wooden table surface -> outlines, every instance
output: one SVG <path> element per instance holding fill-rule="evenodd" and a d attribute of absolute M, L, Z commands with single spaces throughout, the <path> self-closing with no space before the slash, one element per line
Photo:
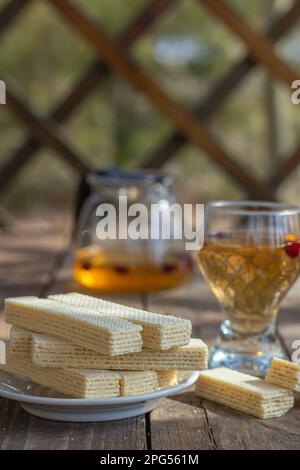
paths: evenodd
<path fill-rule="evenodd" d="M 31 416 L 24 411 L 18 403 L 0 398 L 0 449 L 65 449 L 126 450 L 139 449 L 144 450 L 181 449 L 188 450 L 211 449 L 300 449 L 300 399 L 296 396 L 296 403 L 293 410 L 283 417 L 262 421 L 196 397 L 192 389 L 177 396 L 161 400 L 159 407 L 149 414 L 121 421 L 108 423 L 65 423 L 48 421 Z M 19 223 L 8 233 L 0 233 L 1 246 L 0 285 L 2 299 L 8 296 L 31 295 L 45 296 L 50 293 L 74 290 L 79 289 L 72 283 L 67 260 L 68 256 L 69 222 L 63 217 L 48 215 L 42 223 L 32 220 L 26 223 Z M 164 313 L 172 313 L 191 319 L 193 326 L 193 335 L 210 342 L 216 334 L 221 318 L 218 305 L 201 277 L 196 275 L 193 281 L 181 288 L 145 296 L 117 297 L 118 301 Z M 292 340 L 300 338 L 300 289 L 299 284 L 294 287 L 285 301 L 280 315 L 279 330 L 287 349 L 291 349 Z M 0 324 L 0 337 L 8 337 L 8 327 L 1 319 Z"/>

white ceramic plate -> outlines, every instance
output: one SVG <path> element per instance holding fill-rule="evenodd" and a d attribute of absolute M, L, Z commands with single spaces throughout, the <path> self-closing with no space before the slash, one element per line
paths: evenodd
<path fill-rule="evenodd" d="M 64 397 L 63 395 L 29 381 L 17 378 L 11 374 L 0 370 L 0 397 L 11 399 L 20 402 L 23 408 L 32 415 L 52 420 L 74 422 L 87 422 L 110 421 L 119 420 L 143 414 L 152 410 L 158 405 L 159 398 L 169 396 L 182 391 L 193 385 L 199 376 L 199 372 L 192 372 L 187 375 L 179 385 L 168 388 L 152 393 L 127 397 L 118 397 L 106 399 L 76 399 Z"/>

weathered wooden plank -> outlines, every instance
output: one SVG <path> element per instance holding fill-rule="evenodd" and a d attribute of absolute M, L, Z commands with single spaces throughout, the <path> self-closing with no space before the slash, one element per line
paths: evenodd
<path fill-rule="evenodd" d="M 243 414 L 225 407 L 206 401 L 202 402 L 199 398 L 200 405 L 206 410 L 208 422 L 212 432 L 214 441 L 217 449 L 234 450 L 299 450 L 300 441 L 299 430 L 299 423 L 300 411 L 298 406 L 293 409 L 284 418 L 275 418 L 267 420 L 260 420 Z"/>
<path fill-rule="evenodd" d="M 4 450 L 11 449 L 9 450 L 23 449 L 25 444 L 28 430 L 28 426 L 31 418 L 27 413 L 25 413 L 19 404 L 13 402 L 13 405 L 9 404 L 10 412 L 7 424 L 3 431 L 0 431 L 0 448 Z M 0 403 L 2 400 L 0 398 Z"/>
<path fill-rule="evenodd" d="M 10 233 L 2 232 L 0 238 L 1 243 L 0 264 L 0 309 L 3 309 L 3 301 L 5 297 L 28 295 L 40 295 L 45 285 L 51 281 L 51 273 L 65 242 L 64 236 L 68 237 L 66 226 L 60 226 L 60 231 L 57 232 L 56 236 L 49 230 L 48 225 L 41 227 L 39 222 L 33 220 L 28 224 L 17 224 L 16 228 Z M 9 331 L 9 326 L 2 320 L 0 312 L 0 338 L 7 338 Z"/>
<path fill-rule="evenodd" d="M 107 449 L 116 450 L 130 450 L 134 449 L 139 450 L 143 450 L 147 449 L 146 430 L 146 424 L 145 415 L 143 415 L 138 417 L 125 420 L 106 423 L 94 423 L 94 430 L 93 439 L 91 445 L 91 449 L 96 450 L 103 450 Z"/>
<path fill-rule="evenodd" d="M 26 439 L 20 443 L 24 450 L 63 450 L 67 449 L 74 450 L 131 450 L 132 448 L 142 450 L 146 449 L 145 428 L 145 415 L 125 420 L 105 423 L 68 423 L 51 421 L 38 418 L 31 416 L 29 422 L 26 416 L 27 425 L 26 432 Z M 5 445 L 9 448 L 14 445 L 13 439 L 15 428 L 11 428 L 9 434 L 5 441 Z M 22 417 L 20 416 L 20 420 L 22 423 Z M 23 411 L 24 415 L 28 413 Z"/>
<path fill-rule="evenodd" d="M 166 449 L 170 450 L 183 449 L 181 450 L 210 449 L 216 448 L 206 416 L 205 410 L 200 407 L 197 399 L 192 391 L 188 391 L 169 399 L 162 399 L 159 407 L 154 410 L 150 415 L 150 426 L 151 446 L 152 450 L 162 450 Z"/>
<path fill-rule="evenodd" d="M 72 430 L 72 424 L 68 423 L 58 422 L 46 420 L 31 416 L 28 425 L 26 435 L 26 439 L 22 448 L 25 450 L 66 450 L 69 444 L 70 434 Z M 22 412 L 27 414 L 25 411 Z"/>
<path fill-rule="evenodd" d="M 118 450 L 146 450 L 145 429 L 145 415 L 125 420 L 106 423 L 68 423 L 51 421 L 29 416 L 24 410 L 18 410 L 18 420 L 11 422 L 10 427 L 4 439 L 3 448 L 10 449 L 39 450 Z M 19 431 L 20 423 L 22 432 Z"/>
<path fill-rule="evenodd" d="M 68 243 L 69 233 L 68 222 L 65 218 L 61 218 L 60 224 L 51 229 L 48 223 L 38 220 L 30 220 L 28 224 L 20 223 L 16 223 L 16 226 L 11 228 L 10 232 L 1 232 L 0 238 L 1 242 L 0 265 L 0 296 L 7 295 L 7 291 L 14 288 L 15 292 L 19 289 L 37 289 L 37 286 L 48 282 L 53 264 L 58 254 L 65 249 L 65 245 Z"/>
<path fill-rule="evenodd" d="M 13 401 L 0 398 L 0 449 L 1 449 L 6 436 L 8 432 L 9 427 L 16 405 Z"/>

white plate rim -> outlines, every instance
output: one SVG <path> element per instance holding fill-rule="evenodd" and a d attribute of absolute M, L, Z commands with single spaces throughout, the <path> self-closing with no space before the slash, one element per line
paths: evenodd
<path fill-rule="evenodd" d="M 91 399 L 69 398 L 41 397 L 32 395 L 28 395 L 7 390 L 0 389 L 0 397 L 24 403 L 45 405 L 64 406 L 70 407 L 75 406 L 97 406 L 118 405 L 127 404 L 146 401 L 160 398 L 178 393 L 188 388 L 194 384 L 199 377 L 200 371 L 191 371 L 190 375 L 186 380 L 175 386 L 162 389 L 158 391 L 146 394 L 135 395 L 127 397 L 115 397 L 103 399 Z"/>

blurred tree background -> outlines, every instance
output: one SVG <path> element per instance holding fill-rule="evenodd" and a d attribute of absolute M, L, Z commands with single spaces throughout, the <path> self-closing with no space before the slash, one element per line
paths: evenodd
<path fill-rule="evenodd" d="M 221 78 L 228 68 L 245 54 L 245 49 L 241 42 L 194 0 L 174 0 L 174 5 L 162 15 L 132 49 L 131 54 L 135 61 L 152 75 L 169 96 L 188 109 L 203 99 L 216 81 Z M 13 25 L 1 36 L 0 71 L 4 71 L 22 91 L 23 95 L 37 115 L 46 116 L 61 101 L 96 57 L 84 40 L 45 2 L 32 1 L 24 10 Z M 126 167 L 138 167 L 146 156 L 161 145 L 174 129 L 172 123 L 150 105 L 146 98 L 117 76 L 110 78 L 93 93 L 62 126 L 67 137 L 84 156 L 91 167 L 100 168 L 114 164 Z M 257 67 L 225 102 L 216 115 L 206 125 L 225 147 L 231 151 L 245 168 L 264 179 L 272 172 L 279 159 L 291 151 L 299 140 L 299 107 L 292 105 L 288 87 L 271 79 L 262 67 Z M 34 210 L 46 205 L 55 207 L 71 203 L 79 175 L 51 150 L 44 148 L 22 169 L 1 199 L 4 206 L 14 211 Z M 165 168 L 175 174 L 187 200 L 201 202 L 217 198 L 240 198 L 245 196 L 244 190 L 206 156 L 192 145 L 184 145 Z M 110 35 L 117 36 L 150 0 L 72 0 L 87 14 L 103 24 Z M 292 4 L 291 0 L 227 0 L 256 30 L 263 30 L 277 14 L 283 14 Z M 11 153 L 21 145 L 26 136 L 26 130 L 8 111 L 4 106 L 0 106 L 0 164 L 4 163 Z M 300 71 L 300 22 L 276 46 L 277 50 L 296 70 Z M 300 196 L 298 190 L 300 173 L 296 170 L 279 191 L 280 199 L 300 203 Z M 9 0 L 0 0 L 1 9 Z"/>

